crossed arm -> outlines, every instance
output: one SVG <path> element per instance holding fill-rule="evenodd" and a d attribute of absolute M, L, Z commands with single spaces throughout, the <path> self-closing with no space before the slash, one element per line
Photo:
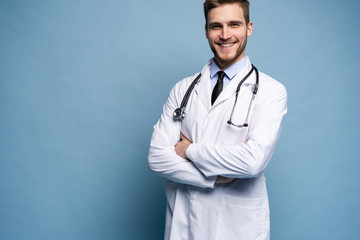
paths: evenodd
<path fill-rule="evenodd" d="M 261 104 L 257 106 L 257 110 L 248 133 L 248 140 L 244 143 L 232 145 L 208 145 L 201 143 L 193 143 L 181 133 L 181 123 L 172 119 L 172 115 L 174 110 L 179 104 L 182 95 L 176 87 L 171 92 L 167 102 L 164 106 L 163 112 L 161 118 L 155 126 L 150 146 L 148 163 L 150 169 L 159 175 L 176 182 L 187 184 L 204 188 L 214 187 L 214 183 L 224 183 L 232 181 L 236 178 L 248 178 L 255 177 L 259 174 L 264 171 L 275 149 L 280 133 L 282 119 L 286 112 L 286 90 L 282 87 L 276 87 L 268 90 L 268 95 L 263 97 Z M 179 142 L 179 132 L 181 140 Z"/>
<path fill-rule="evenodd" d="M 180 138 L 182 140 L 177 143 L 176 144 L 174 148 L 177 155 L 181 157 L 190 161 L 192 161 L 187 157 L 186 152 L 187 148 L 189 147 L 192 142 L 188 139 L 181 133 Z M 215 184 L 216 183 L 229 183 L 237 179 L 235 178 L 229 178 L 221 176 L 217 176 Z M 245 142 L 247 142 L 246 140 Z"/>

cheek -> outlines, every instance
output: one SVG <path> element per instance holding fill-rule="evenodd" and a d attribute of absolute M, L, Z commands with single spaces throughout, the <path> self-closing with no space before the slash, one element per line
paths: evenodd
<path fill-rule="evenodd" d="M 249 33 L 245 30 L 242 30 L 240 31 L 241 30 L 237 31 L 238 32 L 234 33 L 234 37 L 235 36 L 239 39 L 243 39 L 247 37 L 247 33 Z"/>
<path fill-rule="evenodd" d="M 207 34 L 207 38 L 211 41 L 215 41 L 217 37 L 217 34 L 213 33 L 211 33 L 211 32 Z"/>

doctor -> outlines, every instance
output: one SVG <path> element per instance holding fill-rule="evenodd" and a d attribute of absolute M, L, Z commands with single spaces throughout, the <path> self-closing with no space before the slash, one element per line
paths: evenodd
<path fill-rule="evenodd" d="M 249 2 L 245 0 L 206 0 L 204 4 L 205 20 L 206 18 L 205 33 L 214 57 L 207 62 L 201 72 L 186 78 L 176 84 L 171 91 L 160 118 L 154 128 L 148 158 L 150 169 L 168 180 L 165 187 L 167 200 L 166 213 L 165 240 L 270 240 L 269 207 L 264 172 L 275 150 L 280 134 L 283 117 L 286 113 L 287 92 L 284 86 L 269 76 L 254 69 L 249 59 L 245 54 L 247 39 L 253 32 L 253 24 L 249 20 Z M 198 76 L 185 108 L 185 116 L 183 120 L 174 120 L 174 112 L 181 104 L 190 86 Z M 237 95 L 236 88 L 240 89 Z M 258 77 L 258 90 L 256 90 Z"/>

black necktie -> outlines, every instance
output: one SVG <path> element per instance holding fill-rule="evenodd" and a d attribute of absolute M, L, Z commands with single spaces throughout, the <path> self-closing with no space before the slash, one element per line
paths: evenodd
<path fill-rule="evenodd" d="M 212 95 L 211 101 L 212 105 L 220 94 L 223 89 L 223 78 L 225 75 L 226 74 L 222 71 L 220 71 L 216 74 L 218 74 L 218 80 L 213 90 Z"/>

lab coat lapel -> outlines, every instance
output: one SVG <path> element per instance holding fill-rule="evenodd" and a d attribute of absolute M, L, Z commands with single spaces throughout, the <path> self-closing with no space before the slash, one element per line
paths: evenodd
<path fill-rule="evenodd" d="M 204 108 L 208 111 L 210 109 L 211 105 L 211 98 L 210 94 L 211 90 L 210 73 L 210 66 L 211 60 L 209 60 L 204 67 L 201 72 L 202 75 L 201 78 L 200 82 L 196 85 L 194 90 L 198 97 L 199 101 L 203 104 Z"/>
<path fill-rule="evenodd" d="M 228 99 L 234 95 L 236 91 L 236 89 L 239 83 L 246 75 L 251 69 L 251 63 L 249 59 L 248 58 L 246 66 L 233 78 L 221 93 L 216 100 L 213 106 L 214 107 L 220 103 Z"/>

